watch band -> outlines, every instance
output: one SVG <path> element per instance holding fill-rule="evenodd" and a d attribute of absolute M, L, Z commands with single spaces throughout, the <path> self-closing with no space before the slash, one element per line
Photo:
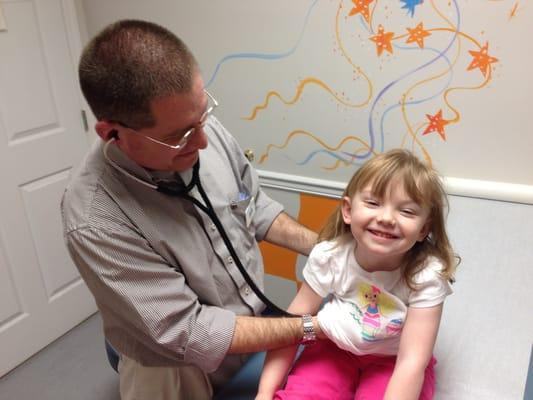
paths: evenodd
<path fill-rule="evenodd" d="M 304 314 L 302 316 L 303 336 L 300 342 L 300 344 L 307 345 L 314 344 L 316 341 L 316 331 L 315 333 L 312 317 L 310 314 Z"/>

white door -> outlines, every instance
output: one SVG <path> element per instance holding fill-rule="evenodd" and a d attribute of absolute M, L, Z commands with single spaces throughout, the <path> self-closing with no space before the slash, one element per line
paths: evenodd
<path fill-rule="evenodd" d="M 66 0 L 0 0 L 0 5 L 7 29 L 0 31 L 0 377 L 93 313 L 96 309 L 94 302 L 70 259 L 63 243 L 59 205 L 61 196 L 66 185 L 72 168 L 80 161 L 88 146 L 88 140 L 82 125 L 74 57 L 75 51 L 72 47 L 71 34 L 80 35 L 73 28 L 71 4 Z"/>

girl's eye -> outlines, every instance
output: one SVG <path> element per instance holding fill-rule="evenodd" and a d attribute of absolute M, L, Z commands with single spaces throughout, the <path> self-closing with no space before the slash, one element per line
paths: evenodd
<path fill-rule="evenodd" d="M 402 209 L 401 212 L 405 215 L 409 216 L 413 216 L 417 214 L 416 213 L 414 210 L 410 209 Z"/>
<path fill-rule="evenodd" d="M 369 205 L 370 206 L 377 206 L 380 204 L 375 200 L 371 199 L 367 199 L 366 201 L 365 199 L 365 204 Z"/>

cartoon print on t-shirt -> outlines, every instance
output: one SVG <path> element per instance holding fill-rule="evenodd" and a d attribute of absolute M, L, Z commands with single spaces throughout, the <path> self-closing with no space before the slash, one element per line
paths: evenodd
<path fill-rule="evenodd" d="M 403 321 L 402 319 L 393 319 L 387 324 L 386 329 L 386 331 L 388 335 L 392 336 L 396 336 L 400 335 L 401 331 L 402 331 Z"/>
<path fill-rule="evenodd" d="M 378 307 L 378 296 L 381 292 L 380 289 L 374 286 L 371 286 L 371 290 L 363 292 L 363 295 L 367 303 L 364 309 L 363 320 L 363 329 L 362 334 L 364 340 L 371 341 L 375 340 L 376 334 L 380 329 L 381 317 L 380 311 Z"/>
<path fill-rule="evenodd" d="M 396 311 L 395 302 L 387 294 L 382 292 L 378 287 L 365 283 L 361 283 L 358 288 L 357 293 L 357 303 L 350 302 L 351 308 L 350 313 L 361 329 L 361 334 L 364 341 L 374 341 L 389 336 L 395 336 L 400 334 L 404 320 L 396 318 L 390 320 L 386 316 L 392 314 Z"/>

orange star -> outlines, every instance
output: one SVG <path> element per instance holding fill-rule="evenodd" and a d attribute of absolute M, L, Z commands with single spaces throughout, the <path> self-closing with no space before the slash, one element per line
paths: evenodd
<path fill-rule="evenodd" d="M 410 28 L 405 28 L 409 31 L 409 36 L 406 42 L 407 43 L 411 43 L 416 42 L 419 46 L 420 48 L 424 48 L 424 37 L 430 36 L 432 34 L 426 30 L 424 30 L 422 21 L 416 27 L 412 29 Z"/>
<path fill-rule="evenodd" d="M 426 116 L 430 121 L 425 131 L 421 135 L 425 135 L 436 131 L 440 135 L 442 139 L 446 141 L 446 136 L 444 130 L 444 126 L 450 122 L 449 121 L 442 119 L 442 110 L 440 110 L 433 116 L 426 114 Z"/>
<path fill-rule="evenodd" d="M 370 18 L 369 5 L 375 0 L 351 0 L 354 4 L 354 6 L 348 15 L 351 16 L 358 14 L 361 14 L 368 23 Z"/>
<path fill-rule="evenodd" d="M 473 56 L 473 60 L 467 68 L 467 70 L 471 70 L 477 68 L 479 68 L 482 73 L 486 77 L 491 63 L 494 63 L 498 61 L 498 59 L 489 55 L 488 52 L 488 43 L 487 41 L 480 51 L 468 51 Z"/>
<path fill-rule="evenodd" d="M 392 32 L 385 32 L 383 26 L 380 24 L 378 27 L 378 34 L 369 39 L 376 43 L 377 51 L 379 57 L 385 49 L 392 54 L 392 49 L 391 40 L 393 39 L 394 33 Z"/>

